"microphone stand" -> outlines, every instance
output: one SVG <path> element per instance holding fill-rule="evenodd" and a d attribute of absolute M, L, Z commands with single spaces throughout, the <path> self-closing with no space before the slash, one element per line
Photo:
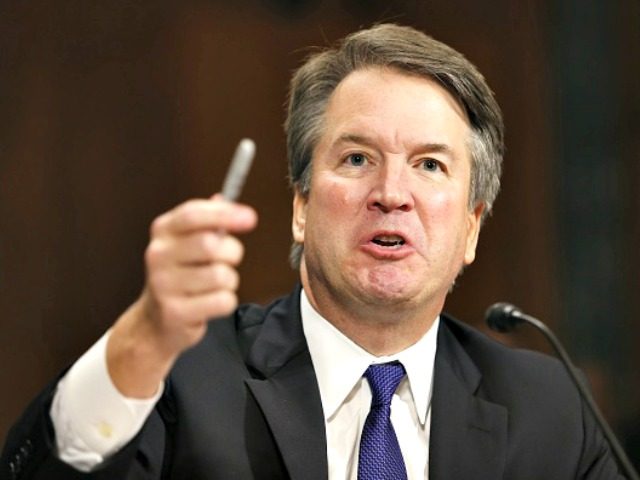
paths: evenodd
<path fill-rule="evenodd" d="M 615 456 L 623 470 L 630 480 L 640 480 L 639 476 L 606 420 L 603 416 L 589 391 L 584 385 L 580 378 L 578 370 L 573 364 L 568 354 L 560 342 L 550 329 L 541 321 L 533 317 L 522 312 L 517 308 L 507 304 L 497 304 L 487 310 L 487 317 L 488 321 L 494 307 L 498 308 L 503 310 L 502 315 L 506 315 L 511 318 L 512 326 L 522 323 L 528 323 L 538 330 L 542 332 L 564 364 L 573 382 L 578 389 L 592 414 L 601 428 L 607 441 L 608 441 Z M 511 330 L 508 325 L 489 321 L 490 328 L 504 333 Z"/>

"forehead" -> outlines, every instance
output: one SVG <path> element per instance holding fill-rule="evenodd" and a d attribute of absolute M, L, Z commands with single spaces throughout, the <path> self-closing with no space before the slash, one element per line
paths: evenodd
<path fill-rule="evenodd" d="M 352 72 L 339 83 L 329 99 L 323 121 L 323 133 L 320 140 L 323 144 L 335 142 L 338 138 L 347 134 L 377 136 L 387 141 L 395 148 L 406 142 L 427 142 L 449 144 L 452 148 L 465 150 L 469 138 L 470 130 L 468 118 L 462 106 L 447 90 L 434 80 L 389 69 L 377 68 L 368 68 Z"/>

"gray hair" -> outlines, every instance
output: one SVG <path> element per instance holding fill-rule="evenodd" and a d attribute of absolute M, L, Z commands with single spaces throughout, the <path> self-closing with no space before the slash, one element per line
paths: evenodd
<path fill-rule="evenodd" d="M 332 93 L 343 79 L 356 70 L 373 67 L 387 68 L 437 81 L 464 107 L 470 123 L 471 131 L 469 146 L 471 158 L 470 210 L 480 203 L 485 205 L 482 220 L 489 214 L 499 190 L 504 148 L 504 128 L 501 111 L 482 74 L 460 53 L 448 46 L 413 28 L 391 24 L 380 24 L 369 29 L 358 31 L 346 37 L 335 46 L 313 53 L 294 74 L 290 86 L 287 117 L 285 123 L 289 164 L 289 180 L 293 190 L 306 197 L 310 191 L 313 152 L 322 133 L 325 110 Z M 304 245 L 294 242 L 289 255 L 292 268 L 299 268 Z"/>

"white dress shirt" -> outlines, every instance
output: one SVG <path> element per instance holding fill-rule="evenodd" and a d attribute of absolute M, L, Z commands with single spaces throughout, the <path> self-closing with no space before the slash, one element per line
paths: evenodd
<path fill-rule="evenodd" d="M 416 343 L 403 351 L 391 356 L 375 357 L 360 347 L 343 334 L 313 309 L 303 291 L 301 297 L 301 308 L 303 328 L 318 381 L 326 428 L 329 480 L 357 480 L 358 455 L 361 433 L 371 405 L 371 391 L 368 383 L 362 375 L 370 364 L 382 363 L 397 360 L 403 364 L 407 373 L 394 394 L 391 405 L 391 419 L 407 469 L 408 479 L 428 479 L 428 453 L 431 411 L 432 384 L 439 318 L 434 323 L 427 333 Z"/>
<path fill-rule="evenodd" d="M 90 471 L 130 441 L 140 430 L 162 394 L 163 384 L 159 386 L 157 393 L 151 399 L 134 399 L 123 396 L 113 384 L 108 372 L 106 360 L 106 348 L 109 332 L 107 332 L 77 361 L 58 384 L 50 411 L 50 415 L 54 427 L 58 457 L 78 470 L 85 472 Z"/>
<path fill-rule="evenodd" d="M 376 357 L 368 353 L 346 337 L 315 311 L 302 290 L 301 295 L 301 312 L 303 327 L 318 381 L 326 427 L 329 480 L 356 479 L 360 436 L 371 402 L 371 393 L 368 383 L 362 376 L 369 364 L 398 360 L 404 365 L 407 375 L 400 384 L 392 400 L 391 418 L 406 465 L 409 479 L 428 479 L 428 452 L 432 382 L 439 318 L 419 342 L 399 353 L 388 357 Z M 50 411 L 59 458 L 81 471 L 90 471 L 129 442 L 140 430 L 163 392 L 162 384 L 153 398 L 140 400 L 124 397 L 113 384 L 109 376 L 106 363 L 108 332 L 81 357 L 59 383 Z"/>

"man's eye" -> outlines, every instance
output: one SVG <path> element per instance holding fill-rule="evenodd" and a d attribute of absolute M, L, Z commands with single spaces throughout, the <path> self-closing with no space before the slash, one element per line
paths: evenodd
<path fill-rule="evenodd" d="M 353 154 L 349 154 L 345 161 L 349 164 L 353 166 L 363 166 L 367 161 L 367 159 L 365 155 L 357 153 Z"/>
<path fill-rule="evenodd" d="M 427 171 L 437 171 L 441 168 L 439 162 L 433 159 L 424 159 L 422 163 L 423 169 Z"/>

